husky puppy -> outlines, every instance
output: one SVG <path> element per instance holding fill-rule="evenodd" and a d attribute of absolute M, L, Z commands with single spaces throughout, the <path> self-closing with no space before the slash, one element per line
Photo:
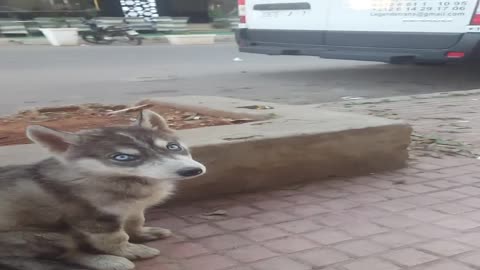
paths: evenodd
<path fill-rule="evenodd" d="M 138 243 L 169 237 L 171 233 L 168 229 L 144 226 L 145 219 L 144 214 L 145 209 L 165 201 L 174 191 L 177 181 L 202 175 L 206 172 L 205 166 L 192 159 L 188 149 L 178 138 L 160 115 L 145 109 L 140 114 L 137 123 L 131 126 L 98 128 L 74 133 L 63 132 L 40 126 L 29 126 L 26 131 L 29 138 L 52 154 L 51 158 L 29 165 L 0 167 L 0 270 L 78 270 L 83 269 L 106 270 L 126 270 L 135 268 L 131 260 L 151 258 L 158 255 L 160 251 Z"/>

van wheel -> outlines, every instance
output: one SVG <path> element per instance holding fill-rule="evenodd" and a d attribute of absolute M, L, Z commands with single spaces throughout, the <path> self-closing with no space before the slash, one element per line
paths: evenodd
<path fill-rule="evenodd" d="M 414 65 L 423 66 L 442 66 L 447 64 L 447 62 L 443 61 L 419 61 L 414 63 L 416 64 Z"/>
<path fill-rule="evenodd" d="M 410 65 L 413 63 L 407 63 L 392 61 L 388 62 L 385 62 L 388 64 L 395 65 L 399 66 L 397 65 Z"/>
<path fill-rule="evenodd" d="M 388 63 L 396 65 L 409 65 L 414 63 L 415 58 L 410 56 L 400 56 L 398 57 L 391 57 L 388 62 Z"/>

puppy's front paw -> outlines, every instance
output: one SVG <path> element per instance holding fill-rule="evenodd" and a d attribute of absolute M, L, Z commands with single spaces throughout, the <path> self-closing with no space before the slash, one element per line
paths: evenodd
<path fill-rule="evenodd" d="M 87 269 L 104 270 L 131 270 L 135 268 L 135 265 L 129 260 L 125 258 L 117 256 L 107 255 L 80 255 L 82 256 L 77 256 L 70 259 L 67 261 L 89 268 Z"/>
<path fill-rule="evenodd" d="M 160 251 L 156 249 L 148 247 L 149 246 L 134 244 L 128 243 L 126 246 L 119 250 L 115 252 L 114 251 L 114 255 L 123 257 L 132 260 L 142 259 L 146 259 L 158 256 L 160 253 Z"/>
<path fill-rule="evenodd" d="M 153 241 L 170 237 L 172 233 L 170 230 L 158 227 L 143 227 L 140 231 L 134 234 L 130 235 L 130 241 L 135 243 L 139 243 Z"/>

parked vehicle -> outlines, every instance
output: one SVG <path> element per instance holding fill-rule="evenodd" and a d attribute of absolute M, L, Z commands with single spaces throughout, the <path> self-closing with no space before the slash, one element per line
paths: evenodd
<path fill-rule="evenodd" d="M 442 63 L 480 58 L 480 9 L 478 0 L 309 0 L 239 0 L 240 25 L 236 32 L 237 42 L 242 52 L 272 55 L 301 55 L 318 56 L 323 58 L 377 61 L 393 63 Z"/>
<path fill-rule="evenodd" d="M 90 27 L 90 31 L 86 31 L 81 34 L 83 40 L 90 43 L 101 44 L 110 44 L 116 41 L 124 41 L 130 44 L 135 45 L 141 45 L 143 41 L 143 37 L 141 37 L 137 31 L 133 29 L 127 24 L 116 25 L 104 27 L 99 26 L 96 21 L 89 19 L 91 20 L 84 20 L 84 23 Z"/>

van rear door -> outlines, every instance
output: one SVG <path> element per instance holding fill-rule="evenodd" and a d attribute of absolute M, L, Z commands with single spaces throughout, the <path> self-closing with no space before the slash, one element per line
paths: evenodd
<path fill-rule="evenodd" d="M 324 36 L 327 24 L 328 4 L 329 0 L 244 0 L 245 6 L 245 25 L 249 30 L 249 40 L 253 41 L 258 44 L 268 45 L 268 43 L 274 43 L 278 45 L 284 44 L 286 47 L 288 44 L 305 45 L 322 45 L 325 43 Z"/>
<path fill-rule="evenodd" d="M 329 32 L 325 35 L 326 44 L 334 46 L 373 47 L 394 48 L 425 49 L 444 49 L 453 46 L 467 30 L 477 7 L 477 0 L 331 0 L 329 7 L 327 25 Z"/>

